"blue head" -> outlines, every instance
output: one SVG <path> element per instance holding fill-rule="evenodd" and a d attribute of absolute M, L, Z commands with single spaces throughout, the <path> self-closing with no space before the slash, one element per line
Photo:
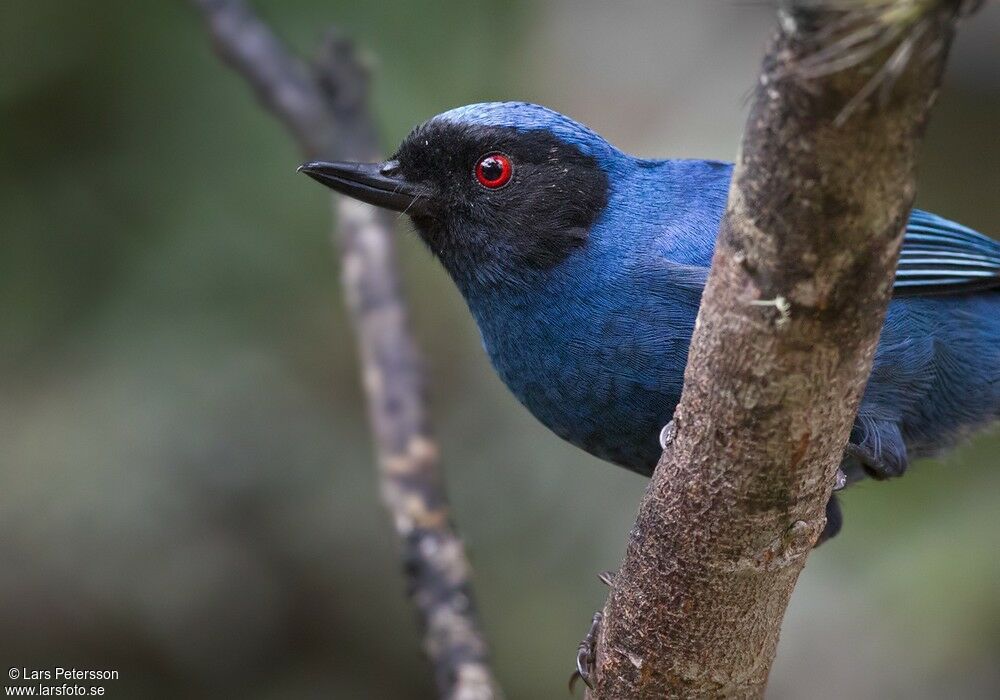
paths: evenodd
<path fill-rule="evenodd" d="M 586 247 L 593 228 L 606 209 L 615 175 L 634 161 L 586 127 L 550 109 L 528 103 L 508 102 L 469 105 L 440 114 L 414 129 L 388 161 L 378 164 L 310 163 L 302 169 L 331 188 L 369 202 L 409 214 L 419 234 L 439 258 L 467 297 L 497 289 L 523 288 Z"/>

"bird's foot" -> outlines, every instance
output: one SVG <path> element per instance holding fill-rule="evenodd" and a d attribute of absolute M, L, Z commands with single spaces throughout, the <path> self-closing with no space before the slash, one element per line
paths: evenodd
<path fill-rule="evenodd" d="M 848 478 L 845 472 L 840 468 L 838 468 L 836 473 L 834 486 L 832 491 L 837 492 L 843 490 L 847 486 Z"/>
<path fill-rule="evenodd" d="M 664 425 L 659 434 L 659 442 L 661 449 L 665 450 L 669 444 L 671 444 L 676 436 L 677 431 L 676 426 L 673 420 Z"/>
<path fill-rule="evenodd" d="M 594 613 L 589 630 L 579 644 L 576 657 L 576 669 L 570 677 L 568 685 L 571 693 L 573 692 L 577 679 L 581 680 L 593 691 L 592 676 L 595 660 L 595 647 L 598 633 L 603 616 L 601 610 Z M 609 570 L 598 574 L 599 580 L 607 586 L 612 586 L 617 572 Z"/>
<path fill-rule="evenodd" d="M 845 449 L 845 454 L 858 462 L 866 474 L 871 478 L 877 480 L 885 480 L 889 478 L 901 476 L 905 471 L 907 466 L 905 457 L 891 461 L 880 457 L 867 447 L 849 442 Z"/>
<path fill-rule="evenodd" d="M 570 693 L 573 693 L 577 679 L 582 680 L 586 686 L 592 690 L 594 689 L 592 678 L 595 661 L 595 649 L 597 636 L 603 616 L 603 612 L 597 611 L 593 616 L 590 628 L 579 644 L 576 657 L 576 669 L 571 676 L 568 683 Z"/>

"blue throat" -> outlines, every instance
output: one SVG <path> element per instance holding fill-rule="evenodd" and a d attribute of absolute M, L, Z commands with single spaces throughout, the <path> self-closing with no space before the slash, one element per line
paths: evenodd
<path fill-rule="evenodd" d="M 680 395 L 688 345 L 701 294 L 701 284 L 683 266 L 703 264 L 712 255 L 714 236 L 692 235 L 693 231 L 714 231 L 725 202 L 730 165 L 700 161 L 650 161 L 636 159 L 616 151 L 613 158 L 601 164 L 610 171 L 612 185 L 608 206 L 592 228 L 586 245 L 554 269 L 518 275 L 515 282 L 484 287 L 469 279 L 459 283 L 483 337 L 484 346 L 500 377 L 527 408 L 557 435 L 599 457 L 642 473 L 650 473 L 659 455 L 658 431 L 671 417 Z M 675 275 L 663 275 L 662 260 L 678 261 Z M 655 196 L 635 197 L 635 192 L 651 193 Z"/>

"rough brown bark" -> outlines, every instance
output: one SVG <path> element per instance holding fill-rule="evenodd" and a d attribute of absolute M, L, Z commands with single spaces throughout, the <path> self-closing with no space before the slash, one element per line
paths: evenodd
<path fill-rule="evenodd" d="M 606 606 L 597 646 L 594 698 L 693 697 L 759 697 L 763 692 L 775 651 L 782 618 L 800 571 L 825 523 L 824 510 L 867 377 L 891 290 L 892 275 L 914 191 L 916 151 L 939 82 L 960 2 L 891 3 L 857 1 L 847 10 L 825 11 L 832 3 L 808 2 L 786 10 L 766 58 L 750 114 L 692 344 L 671 439 L 646 492 Z M 911 10 L 904 17 L 891 13 L 904 5 Z"/>
<path fill-rule="evenodd" d="M 378 455 L 381 493 L 400 542 L 408 590 L 423 632 L 424 649 L 432 663 L 440 696 L 457 700 L 488 700 L 501 695 L 489 664 L 489 649 L 478 623 L 472 592 L 471 571 L 462 542 L 453 528 L 439 465 L 438 449 L 429 427 L 424 397 L 424 383 L 419 355 L 411 335 L 396 264 L 392 217 L 365 204 L 333 196 L 337 225 L 334 236 L 341 252 L 342 274 L 347 303 L 357 334 L 362 378 Z M 191 0 L 202 15 L 219 55 L 251 84 L 264 106 L 290 130 L 308 158 L 374 160 L 379 159 L 374 127 L 367 106 L 368 75 L 350 41 L 331 31 L 311 65 L 296 58 L 243 0 Z"/>

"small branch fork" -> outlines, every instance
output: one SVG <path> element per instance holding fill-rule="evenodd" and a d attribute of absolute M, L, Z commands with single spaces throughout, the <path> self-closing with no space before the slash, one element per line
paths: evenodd
<path fill-rule="evenodd" d="M 416 609 L 423 636 L 423 646 L 433 666 L 440 697 L 458 700 L 485 700 L 501 696 L 489 663 L 489 652 L 474 606 L 469 562 L 462 543 L 452 525 L 439 464 L 438 449 L 430 431 L 425 404 L 421 363 L 411 335 L 396 263 L 391 218 L 365 204 L 334 196 L 333 205 L 338 225 L 335 236 L 341 255 L 343 283 L 358 342 L 362 376 L 378 455 L 381 493 L 400 541 L 409 595 Z M 251 85 L 263 105 L 293 134 L 307 158 L 378 160 L 379 156 L 375 131 L 367 103 L 369 76 L 352 43 L 334 31 L 329 32 L 311 64 L 293 55 L 244 0 L 190 0 L 202 16 L 218 55 Z"/>

